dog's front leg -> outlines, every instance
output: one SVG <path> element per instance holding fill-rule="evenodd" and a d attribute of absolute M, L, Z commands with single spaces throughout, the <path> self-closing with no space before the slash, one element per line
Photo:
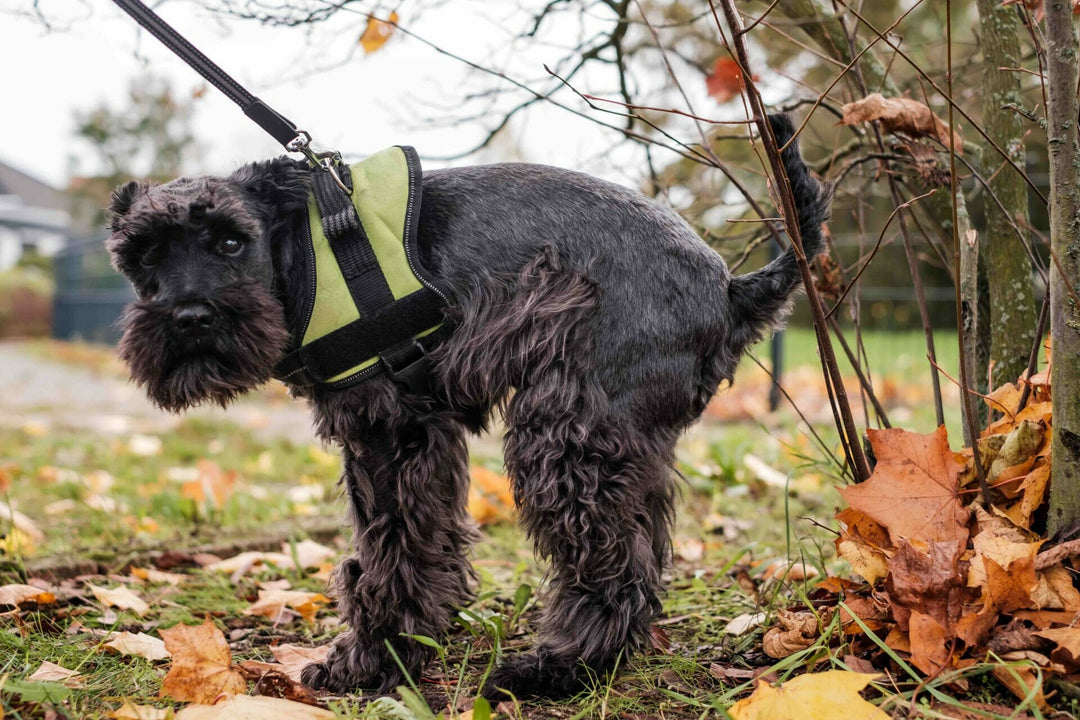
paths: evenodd
<path fill-rule="evenodd" d="M 417 680 L 432 650 L 403 636 L 420 635 L 438 638 L 447 626 L 451 613 L 471 599 L 472 570 L 465 555 L 477 534 L 466 512 L 468 485 L 467 451 L 462 429 L 451 421 L 428 418 L 410 421 L 359 441 L 351 440 L 345 449 L 343 479 L 349 500 L 354 529 L 353 552 L 335 571 L 332 587 L 341 618 L 349 628 L 334 641 L 326 661 L 305 667 L 302 677 L 307 686 L 342 693 L 369 687 L 385 693 L 404 682 L 402 671 L 386 646 L 392 645 L 405 670 Z"/>

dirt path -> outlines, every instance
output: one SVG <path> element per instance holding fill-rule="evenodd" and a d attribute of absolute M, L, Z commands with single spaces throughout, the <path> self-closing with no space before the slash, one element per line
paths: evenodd
<path fill-rule="evenodd" d="M 90 430 L 99 433 L 121 435 L 134 432 L 161 433 L 176 427 L 183 418 L 155 408 L 140 390 L 112 371 L 44 358 L 39 347 L 19 342 L 0 342 L 0 426 L 19 427 L 34 425 L 45 428 L 63 426 Z M 232 422 L 263 437 L 283 437 L 298 443 L 312 440 L 310 416 L 304 403 L 275 395 L 254 394 L 226 410 L 211 405 L 190 411 L 190 415 Z"/>

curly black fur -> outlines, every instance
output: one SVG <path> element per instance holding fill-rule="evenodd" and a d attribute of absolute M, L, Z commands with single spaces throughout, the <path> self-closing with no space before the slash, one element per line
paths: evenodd
<path fill-rule="evenodd" d="M 485 695 L 564 695 L 582 688 L 590 672 L 605 671 L 649 642 L 651 623 L 661 610 L 662 572 L 668 560 L 676 487 L 672 466 L 678 433 L 698 417 L 722 379 L 731 379 L 744 348 L 781 320 L 800 279 L 792 251 L 757 272 L 732 279 L 723 261 L 672 211 L 631 191 L 580 174 L 527 164 L 433 171 L 424 175 L 418 246 L 424 263 L 452 300 L 446 321 L 451 333 L 432 353 L 432 391 L 409 393 L 383 374 L 342 391 L 292 387 L 311 404 L 318 435 L 344 448 L 343 481 L 353 527 L 353 552 L 334 573 L 333 590 L 347 630 L 337 638 L 326 661 L 304 669 L 306 684 L 343 693 L 362 687 L 388 691 L 404 679 L 385 646 L 389 642 L 412 677 L 421 673 L 431 651 L 403 635 L 439 636 L 458 607 L 470 601 L 474 577 L 467 556 L 477 534 L 466 511 L 468 485 L 466 433 L 482 430 L 492 412 L 502 412 L 507 426 L 505 456 L 523 526 L 551 570 L 535 648 L 507 658 L 488 679 Z M 108 248 L 141 297 L 125 315 L 121 353 L 156 404 L 178 411 L 206 399 L 224 403 L 265 380 L 271 367 L 300 333 L 298 312 L 310 291 L 304 251 L 308 174 L 298 162 L 280 160 L 246 166 L 229 178 L 182 179 L 158 188 L 134 183 L 116 191 Z M 827 216 L 828 194 L 810 175 L 793 144 L 783 156 L 797 199 L 803 247 L 810 258 L 821 250 L 820 224 Z M 213 310 L 213 331 L 198 335 L 176 329 L 176 309 L 192 305 Z M 792 136 L 791 122 L 776 116 L 772 126 L 781 144 Z M 242 238 L 244 252 L 225 255 L 219 250 L 223 238 Z"/>

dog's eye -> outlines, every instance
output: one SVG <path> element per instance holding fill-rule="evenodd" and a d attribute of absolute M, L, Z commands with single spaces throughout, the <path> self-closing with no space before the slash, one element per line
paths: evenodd
<path fill-rule="evenodd" d="M 160 263 L 164 254 L 164 250 L 161 243 L 155 243 L 143 252 L 139 259 L 141 265 L 147 268 L 154 267 Z"/>
<path fill-rule="evenodd" d="M 219 241 L 218 246 L 218 251 L 225 255 L 234 255 L 240 252 L 243 247 L 243 242 L 230 236 Z"/>

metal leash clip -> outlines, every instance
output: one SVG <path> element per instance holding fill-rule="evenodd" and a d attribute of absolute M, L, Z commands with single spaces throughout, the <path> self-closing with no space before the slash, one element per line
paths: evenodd
<path fill-rule="evenodd" d="M 342 157 L 338 151 L 330 151 L 319 153 L 314 152 L 311 147 L 311 136 L 307 131 L 299 130 L 297 136 L 287 143 L 285 147 L 291 152 L 300 152 L 307 158 L 313 169 L 320 167 L 329 172 L 337 185 L 348 195 L 352 196 L 352 189 L 342 181 L 337 169 Z"/>

